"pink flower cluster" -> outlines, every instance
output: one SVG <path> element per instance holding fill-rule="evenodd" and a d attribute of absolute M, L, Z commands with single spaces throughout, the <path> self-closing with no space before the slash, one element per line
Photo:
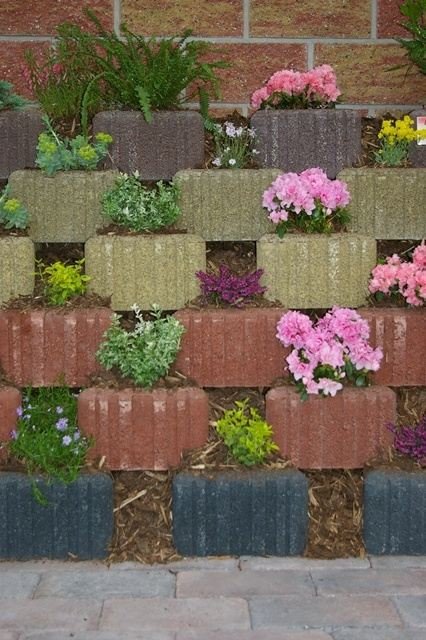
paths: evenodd
<path fill-rule="evenodd" d="M 342 381 L 345 377 L 355 381 L 359 385 L 367 384 L 367 372 L 378 370 L 383 354 L 380 348 L 373 349 L 368 343 L 369 333 L 369 326 L 367 321 L 361 318 L 354 309 L 334 307 L 314 325 L 308 316 L 298 311 L 290 311 L 283 315 L 277 326 L 277 337 L 285 347 L 292 346 L 293 350 L 286 359 L 289 371 L 303 393 L 335 396 L 337 392 L 343 388 Z"/>
<path fill-rule="evenodd" d="M 309 217 L 318 207 L 324 215 L 328 216 L 338 209 L 343 208 L 350 202 L 350 196 L 346 185 L 343 181 L 329 179 L 324 171 L 319 168 L 310 168 L 299 174 L 293 173 L 284 173 L 277 177 L 269 188 L 264 192 L 262 205 L 269 211 L 269 218 L 276 224 L 282 221 L 286 222 L 290 214 L 306 213 Z"/>
<path fill-rule="evenodd" d="M 300 72 L 289 69 L 285 69 L 278 71 L 272 75 L 263 87 L 255 91 L 251 97 L 251 106 L 256 109 L 260 108 L 266 100 L 270 106 L 280 107 L 280 97 L 283 93 L 289 96 L 303 96 L 306 101 L 318 102 L 326 104 L 335 102 L 338 97 L 341 93 L 336 86 L 336 77 L 334 71 L 331 66 L 324 64 L 306 72 Z M 277 99 L 274 104 L 274 98 Z"/>
<path fill-rule="evenodd" d="M 423 243 L 414 250 L 413 255 L 412 262 L 403 262 L 397 254 L 387 258 L 386 264 L 382 265 L 377 265 L 372 272 L 372 277 L 369 284 L 369 289 L 371 293 L 380 292 L 387 295 L 397 294 L 401 294 L 409 305 L 418 306 L 423 306 L 426 299 L 426 244 Z"/>

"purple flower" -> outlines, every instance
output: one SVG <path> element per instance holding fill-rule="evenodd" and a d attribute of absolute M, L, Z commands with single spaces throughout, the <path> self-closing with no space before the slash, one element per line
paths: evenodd
<path fill-rule="evenodd" d="M 65 435 L 62 439 L 62 444 L 66 446 L 70 445 L 72 441 L 71 437 L 67 435 Z"/>
<path fill-rule="evenodd" d="M 206 298 L 211 297 L 218 297 L 221 301 L 238 306 L 242 306 L 246 299 L 265 292 L 266 288 L 260 285 L 259 280 L 263 273 L 262 269 L 240 276 L 231 272 L 228 266 L 222 264 L 219 268 L 219 274 L 210 274 L 200 271 L 195 274 L 200 281 L 202 293 Z"/>
<path fill-rule="evenodd" d="M 67 429 L 68 423 L 68 418 L 64 417 L 59 419 L 56 424 L 56 428 L 60 431 L 63 431 Z"/>
<path fill-rule="evenodd" d="M 394 446 L 397 451 L 412 458 L 421 464 L 426 463 L 426 415 L 425 413 L 417 425 L 398 427 L 392 424 L 387 425 L 389 430 L 395 435 Z"/>
<path fill-rule="evenodd" d="M 22 406 L 20 406 L 16 409 L 16 413 L 19 418 L 21 418 L 23 414 L 23 411 Z"/>
<path fill-rule="evenodd" d="M 59 416 L 60 415 L 63 413 L 63 408 L 61 406 L 57 406 L 56 408 L 56 412 Z"/>
<path fill-rule="evenodd" d="M 18 434 L 16 430 L 14 428 L 10 433 L 10 435 L 11 439 L 16 440 L 18 436 Z"/>
<path fill-rule="evenodd" d="M 80 435 L 81 435 L 79 431 L 77 430 L 73 435 L 73 439 L 75 442 L 79 440 L 80 439 Z"/>

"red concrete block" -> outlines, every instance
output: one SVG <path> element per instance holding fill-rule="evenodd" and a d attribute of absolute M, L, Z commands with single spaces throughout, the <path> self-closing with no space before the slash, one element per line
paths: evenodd
<path fill-rule="evenodd" d="M 334 397 L 310 396 L 304 403 L 293 386 L 276 387 L 269 391 L 266 397 L 266 421 L 273 426 L 274 440 L 278 445 L 282 455 L 289 458 L 300 469 L 351 468 L 363 467 L 364 463 L 392 444 L 393 436 L 386 427 L 386 423 L 396 421 L 396 394 L 387 387 L 376 386 L 365 388 L 346 387 Z"/>
<path fill-rule="evenodd" d="M 115 470 L 119 469 L 134 470 L 166 470 L 179 464 L 184 451 L 204 445 L 208 436 L 208 396 L 203 390 L 189 387 L 174 389 L 156 389 L 149 391 L 138 389 L 112 389 L 90 388 L 82 392 L 78 399 L 78 423 L 84 433 L 95 437 L 95 447 L 91 451 L 92 457 L 105 456 L 107 469 Z"/>
<path fill-rule="evenodd" d="M 17 417 L 16 409 L 21 405 L 21 395 L 18 389 L 11 387 L 2 387 L 0 390 L 0 442 L 7 441 L 10 439 L 10 432 L 16 427 Z M 0 445 L 0 456 L 1 454 L 1 443 Z"/>
<path fill-rule="evenodd" d="M 110 308 L 88 308 L 69 311 L 53 309 L 48 311 L 44 309 L 27 311 L 0 310 L 0 365 L 9 379 L 18 385 L 35 387 L 60 385 L 79 386 L 87 384 L 89 376 L 98 371 L 100 366 L 96 360 L 95 354 L 102 340 L 103 335 L 110 325 L 113 313 Z"/>
<path fill-rule="evenodd" d="M 359 310 L 361 316 L 369 321 L 370 329 L 370 343 L 375 347 L 379 346 L 383 349 L 384 355 L 379 371 L 374 374 L 374 383 L 395 387 L 404 386 L 426 386 L 426 309 L 394 308 L 381 308 L 368 308 Z"/>
<path fill-rule="evenodd" d="M 276 338 L 276 326 L 285 310 L 278 308 L 249 308 L 247 309 L 180 310 L 175 315 L 186 328 L 175 366 L 178 370 L 204 387 L 231 387 L 236 386 L 245 387 L 268 386 L 277 378 L 284 375 L 285 358 L 289 353 Z"/>

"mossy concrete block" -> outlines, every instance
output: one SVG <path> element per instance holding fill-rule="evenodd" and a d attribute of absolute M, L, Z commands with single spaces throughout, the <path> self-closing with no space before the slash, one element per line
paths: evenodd
<path fill-rule="evenodd" d="M 187 301 L 200 294 L 199 284 L 194 272 L 206 269 L 205 242 L 199 236 L 187 234 L 153 234 L 133 236 L 100 236 L 89 239 L 85 246 L 85 273 L 90 276 L 89 289 L 102 296 L 111 296 L 111 307 L 116 310 L 129 310 L 136 302 L 141 309 L 149 309 L 155 303 L 165 310 L 175 310 L 183 307 Z"/>
<path fill-rule="evenodd" d="M 35 251 L 33 242 L 27 237 L 20 237 L 6 236 L 0 238 L 0 303 L 5 302 L 12 298 L 22 295 L 32 295 L 34 287 Z"/>
<path fill-rule="evenodd" d="M 334 305 L 356 307 L 364 305 L 368 294 L 368 282 L 371 271 L 376 263 L 376 243 L 373 238 L 363 235 L 341 233 L 328 235 L 314 234 L 290 234 L 281 239 L 276 235 L 265 235 L 257 243 L 257 267 L 265 270 L 260 282 L 268 288 L 265 295 L 268 299 L 280 301 L 283 306 L 294 309 L 315 308 L 328 308 Z"/>
<path fill-rule="evenodd" d="M 7 179 L 10 174 L 15 170 L 35 167 L 36 151 L 38 136 L 43 131 L 42 115 L 40 111 L 31 108 L 20 110 L 6 110 L 0 112 L 0 179 Z"/>
<path fill-rule="evenodd" d="M 9 181 L 11 192 L 11 196 L 19 199 L 27 209 L 30 215 L 29 237 L 35 242 L 63 243 L 68 242 L 84 242 L 96 233 L 97 228 L 107 224 L 106 220 L 101 214 L 101 199 L 104 192 L 111 188 L 119 173 L 113 170 L 101 171 L 62 171 L 50 177 L 40 170 L 30 171 L 16 171 L 10 177 Z"/>
<path fill-rule="evenodd" d="M 216 170 L 190 170 L 178 172 L 174 180 L 180 186 L 180 205 L 182 214 L 178 221 L 179 227 L 201 236 L 207 241 L 232 241 L 257 240 L 264 234 L 273 232 L 274 226 L 269 220 L 267 211 L 262 208 L 262 194 L 280 173 L 277 169 L 252 170 L 248 169 L 220 169 Z"/>
<path fill-rule="evenodd" d="M 347 183 L 351 196 L 351 201 L 348 208 L 351 218 L 348 227 L 350 232 L 367 234 L 379 239 L 420 239 L 426 237 L 426 169 L 416 168 L 372 168 L 365 167 L 356 169 L 347 169 L 341 172 L 338 177 Z"/>

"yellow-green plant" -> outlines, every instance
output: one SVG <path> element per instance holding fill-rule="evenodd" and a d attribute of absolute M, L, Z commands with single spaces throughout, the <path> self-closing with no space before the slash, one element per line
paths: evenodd
<path fill-rule="evenodd" d="M 24 229 L 27 227 L 29 219 L 29 215 L 27 210 L 18 199 L 8 197 L 9 190 L 8 185 L 0 196 L 0 225 L 3 225 L 7 229 Z"/>
<path fill-rule="evenodd" d="M 375 159 L 378 164 L 389 166 L 397 166 L 403 164 L 407 158 L 410 143 L 417 140 L 426 138 L 426 130 L 415 130 L 413 120 L 409 115 L 405 115 L 402 119 L 392 120 L 383 120 L 381 128 L 378 134 L 380 145 L 379 151 L 375 153 Z"/>
<path fill-rule="evenodd" d="M 90 279 L 89 276 L 82 274 L 84 258 L 72 265 L 68 265 L 59 261 L 47 266 L 41 261 L 37 261 L 40 276 L 44 285 L 44 291 L 50 305 L 62 305 L 75 296 L 83 295 L 86 291 L 87 287 L 87 283 Z"/>

